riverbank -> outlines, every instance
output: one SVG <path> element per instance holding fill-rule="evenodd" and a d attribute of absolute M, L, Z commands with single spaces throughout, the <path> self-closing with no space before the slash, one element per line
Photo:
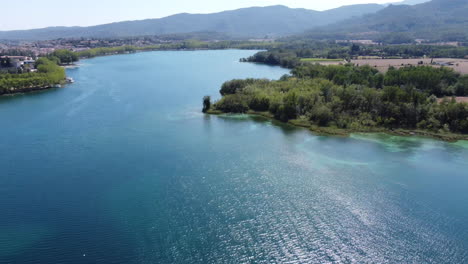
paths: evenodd
<path fill-rule="evenodd" d="M 379 127 L 374 127 L 366 129 L 343 129 L 335 127 L 324 127 L 313 124 L 306 120 L 294 119 L 285 122 L 275 119 L 271 113 L 267 112 L 248 111 L 244 114 L 252 116 L 261 117 L 272 121 L 290 125 L 300 128 L 306 128 L 315 134 L 329 136 L 348 137 L 355 133 L 382 133 L 390 135 L 409 137 L 414 136 L 430 138 L 449 142 L 468 141 L 468 135 L 449 133 L 440 133 L 429 131 L 414 129 L 404 129 L 400 128 L 396 129 L 391 129 Z M 225 113 L 219 110 L 208 110 L 205 114 L 214 115 L 229 115 L 229 113 Z"/>
<path fill-rule="evenodd" d="M 214 42 L 192 41 L 186 41 L 178 43 L 162 44 L 141 47 L 137 46 L 102 47 L 85 50 L 73 53 L 79 58 L 84 59 L 112 55 L 127 54 L 139 52 L 164 51 L 185 51 L 208 50 L 222 50 L 233 49 L 256 50 L 263 50 L 276 47 L 277 43 L 270 43 L 250 41 L 228 41 Z"/>
<path fill-rule="evenodd" d="M 63 83 L 52 85 L 47 86 L 43 87 L 33 87 L 21 88 L 5 91 L 7 92 L 0 93 L 0 97 L 14 96 L 15 95 L 24 94 L 28 93 L 44 91 L 57 88 L 63 88 L 63 85 L 67 84 L 64 81 Z"/>

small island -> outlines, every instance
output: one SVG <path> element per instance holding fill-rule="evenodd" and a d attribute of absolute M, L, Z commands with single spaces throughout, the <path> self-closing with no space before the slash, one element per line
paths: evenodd
<path fill-rule="evenodd" d="M 220 91 L 222 98 L 213 104 L 208 96 L 203 99 L 203 111 L 208 114 L 237 113 L 255 114 L 307 128 L 319 133 L 339 135 L 347 135 L 354 132 L 385 132 L 403 135 L 422 135 L 452 141 L 468 139 L 468 104 L 461 101 L 468 96 L 468 76 L 460 74 L 449 68 L 444 67 L 416 66 L 396 68 L 391 67 L 385 74 L 369 66 L 356 66 L 351 64 L 337 65 L 301 64 L 292 70 L 292 75 L 287 75 L 276 81 L 259 79 L 232 80 L 223 84 Z"/>

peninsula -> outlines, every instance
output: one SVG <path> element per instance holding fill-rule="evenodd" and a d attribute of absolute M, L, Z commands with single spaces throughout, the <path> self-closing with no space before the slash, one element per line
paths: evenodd
<path fill-rule="evenodd" d="M 231 80 L 223 84 L 220 92 L 223 97 L 212 105 L 209 97 L 204 98 L 204 112 L 211 114 L 230 113 L 244 113 L 260 115 L 310 129 L 316 132 L 328 134 L 345 135 L 354 132 L 386 132 L 404 135 L 415 134 L 433 137 L 449 141 L 468 139 L 468 104 L 456 100 L 454 96 L 461 98 L 468 95 L 468 76 L 460 74 L 446 67 L 436 68 L 428 66 L 391 68 L 385 73 L 381 73 L 371 66 L 337 65 L 302 64 L 292 70 L 292 76 L 285 75 L 278 81 L 259 79 Z"/>
<path fill-rule="evenodd" d="M 4 73 L 0 73 L 0 95 L 13 94 L 36 91 L 48 89 L 57 86 L 66 82 L 66 76 L 64 68 L 59 66 L 56 61 L 44 57 L 35 60 L 33 64 L 25 66 L 11 68 Z M 10 63 L 10 57 L 3 57 L 2 60 L 5 64 Z"/>

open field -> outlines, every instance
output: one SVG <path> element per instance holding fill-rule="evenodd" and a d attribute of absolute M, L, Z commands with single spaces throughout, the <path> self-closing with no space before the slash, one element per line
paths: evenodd
<path fill-rule="evenodd" d="M 468 103 L 468 97 L 455 97 L 456 102 L 460 103 L 464 102 L 462 103 Z M 445 98 L 442 98 L 438 99 L 438 102 L 442 102 L 444 99 Z M 448 100 L 451 100 L 451 97 L 447 97 Z"/>
<path fill-rule="evenodd" d="M 362 66 L 363 65 L 369 65 L 377 69 L 382 72 L 387 72 L 388 68 L 392 66 L 396 68 L 407 66 L 420 66 L 422 65 L 427 66 L 439 67 L 443 66 L 452 68 L 456 71 L 463 74 L 468 74 L 468 60 L 466 59 L 440 58 L 432 60 L 434 64 L 431 64 L 431 59 L 427 58 L 423 59 L 362 59 L 352 60 L 351 62 L 356 65 Z M 342 61 L 318 61 L 316 62 L 325 65 L 340 64 Z M 422 60 L 423 64 L 419 64 Z"/>

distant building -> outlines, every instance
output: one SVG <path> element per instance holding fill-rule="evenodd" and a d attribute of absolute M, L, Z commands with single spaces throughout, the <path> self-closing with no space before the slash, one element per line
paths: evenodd
<path fill-rule="evenodd" d="M 28 65 L 32 65 L 36 62 L 30 57 L 24 56 L 1 56 L 0 59 L 9 59 L 10 67 L 13 68 L 19 68 L 26 64 Z"/>

